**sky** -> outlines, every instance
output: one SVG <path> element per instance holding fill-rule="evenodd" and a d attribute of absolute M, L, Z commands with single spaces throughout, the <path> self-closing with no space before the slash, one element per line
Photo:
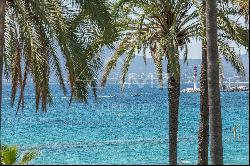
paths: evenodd
<path fill-rule="evenodd" d="M 202 53 L 201 42 L 199 41 L 197 41 L 193 39 L 192 41 L 191 39 L 191 43 L 188 46 L 188 59 L 201 59 L 201 51 Z M 243 47 L 239 48 L 237 45 L 232 43 L 232 44 L 229 45 L 234 48 L 239 55 L 243 55 L 247 54 L 247 52 Z"/>
<path fill-rule="evenodd" d="M 200 59 L 202 58 L 201 55 L 202 52 L 201 41 L 195 40 L 196 39 L 191 39 L 191 42 L 188 46 L 188 59 Z M 234 43 L 230 43 L 230 46 L 233 47 L 236 52 L 240 54 L 238 55 L 243 55 L 248 54 L 245 48 L 241 47 L 240 48 Z M 245 21 L 243 17 L 239 19 L 237 18 L 239 24 L 243 25 L 243 26 L 247 25 L 245 23 Z"/>
<path fill-rule="evenodd" d="M 188 46 L 188 59 L 201 59 L 202 57 L 202 52 L 201 41 L 193 39 L 191 39 L 191 41 L 189 42 L 191 42 Z M 243 55 L 247 54 L 247 51 L 242 47 L 239 48 L 236 44 L 232 43 L 229 45 L 234 48 L 237 53 L 239 53 L 239 55 Z M 146 57 L 151 58 L 151 56 L 149 55 Z M 182 55 L 180 58 L 183 59 Z"/>
<path fill-rule="evenodd" d="M 202 57 L 201 53 L 202 53 L 201 41 L 195 39 L 191 39 L 191 43 L 188 46 L 188 59 L 201 59 Z M 234 43 L 230 43 L 230 46 L 233 47 L 236 52 L 240 54 L 238 55 L 243 55 L 248 54 L 245 48 L 244 47 L 240 47 L 238 46 Z M 242 19 L 238 19 L 238 23 L 239 23 L 244 26 L 245 24 L 246 26 L 244 18 L 240 18 Z"/>
<path fill-rule="evenodd" d="M 199 41 L 195 41 L 197 40 L 192 39 L 190 44 L 188 46 L 188 59 L 201 59 L 201 51 L 202 53 L 201 42 Z M 243 55 L 247 54 L 247 51 L 242 47 L 239 48 L 236 44 L 232 43 L 229 45 L 234 48 L 237 53 L 239 53 L 239 55 Z"/>
<path fill-rule="evenodd" d="M 191 39 L 191 42 L 188 46 L 188 59 L 201 59 L 202 52 L 201 41 L 197 41 L 193 39 L 192 41 Z"/>

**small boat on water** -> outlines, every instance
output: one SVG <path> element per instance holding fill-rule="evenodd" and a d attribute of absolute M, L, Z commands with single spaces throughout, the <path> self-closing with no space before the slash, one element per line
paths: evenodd
<path fill-rule="evenodd" d="M 137 93 L 138 94 L 130 95 L 133 97 L 139 97 L 143 95 L 141 95 Z"/>
<path fill-rule="evenodd" d="M 200 88 L 194 88 L 196 89 L 192 88 L 187 88 L 180 91 L 183 93 L 195 93 L 200 92 Z"/>

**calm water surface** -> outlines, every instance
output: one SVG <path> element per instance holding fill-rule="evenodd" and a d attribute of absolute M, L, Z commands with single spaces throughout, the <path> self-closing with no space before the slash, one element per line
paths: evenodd
<path fill-rule="evenodd" d="M 35 113 L 34 93 L 32 89 L 27 88 L 25 109 L 23 113 L 15 114 L 14 109 L 10 107 L 10 101 L 9 97 L 10 89 L 10 85 L 4 85 L 3 114 L 2 141 L 7 144 L 17 144 L 23 150 L 34 148 L 41 150 L 41 155 L 31 164 L 168 164 L 168 119 L 167 88 L 161 89 L 147 85 L 140 87 L 133 85 L 126 87 L 125 92 L 121 93 L 118 85 L 109 85 L 103 91 L 99 92 L 99 96 L 97 101 L 93 101 L 91 95 L 88 103 L 73 102 L 68 109 L 68 104 L 69 98 L 62 95 L 57 85 L 50 85 L 53 92 L 53 102 L 49 107 L 47 113 Z M 223 122 L 223 130 L 224 164 L 249 164 L 249 92 L 223 92 L 221 95 Z M 199 93 L 194 94 L 181 94 L 180 103 L 180 108 L 178 142 L 178 160 L 179 164 L 197 164 L 197 137 L 199 121 Z M 234 142 L 233 133 L 233 129 L 234 125 L 241 125 L 237 130 L 237 140 Z M 183 88 L 190 85 L 182 85 Z"/>

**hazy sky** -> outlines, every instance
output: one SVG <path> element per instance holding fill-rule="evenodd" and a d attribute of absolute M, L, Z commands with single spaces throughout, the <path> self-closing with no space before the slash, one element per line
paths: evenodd
<path fill-rule="evenodd" d="M 201 52 L 202 50 L 201 45 L 201 41 L 200 41 L 193 39 L 192 38 L 191 42 L 188 47 L 189 50 L 188 55 L 188 59 L 201 59 Z M 242 55 L 247 54 L 247 51 L 242 47 L 239 48 L 235 43 L 231 43 L 230 46 L 234 48 L 237 53 L 239 53 L 239 55 Z M 239 23 L 244 26 L 246 25 L 245 22 L 244 18 L 240 18 L 242 19 L 238 19 L 238 23 Z"/>
<path fill-rule="evenodd" d="M 190 44 L 188 46 L 188 59 L 201 59 L 202 54 L 201 41 L 193 39 L 192 39 Z M 238 53 L 240 54 L 238 55 L 243 55 L 247 54 L 247 52 L 243 47 L 239 48 L 236 44 L 230 44 L 230 46 L 234 48 L 237 54 Z M 182 53 L 181 55 L 180 53 L 180 58 L 183 59 Z M 148 58 L 151 58 L 150 54 L 149 56 L 148 54 Z"/>
<path fill-rule="evenodd" d="M 188 49 L 189 52 L 188 53 L 188 59 L 201 59 L 201 42 L 199 41 L 197 41 L 193 39 L 192 41 L 191 39 L 191 42 L 188 47 L 189 51 Z M 231 47 L 233 47 L 237 53 L 241 54 L 239 55 L 247 54 L 247 52 L 244 48 L 240 48 L 235 44 L 231 44 Z"/>
<path fill-rule="evenodd" d="M 201 59 L 201 55 L 202 51 L 201 42 L 199 41 L 197 41 L 193 39 L 192 41 L 191 39 L 191 44 L 189 44 L 188 49 L 188 59 Z"/>

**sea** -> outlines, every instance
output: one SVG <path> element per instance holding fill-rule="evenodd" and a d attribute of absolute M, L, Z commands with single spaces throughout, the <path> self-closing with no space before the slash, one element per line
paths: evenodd
<path fill-rule="evenodd" d="M 40 155 L 29 164 L 82 164 L 86 165 L 105 164 L 113 165 L 124 164 L 133 164 L 168 165 L 168 134 L 169 130 L 168 125 L 169 121 L 168 116 L 169 111 L 167 90 L 166 86 L 162 89 L 156 85 L 148 84 L 139 85 L 137 84 L 127 84 L 122 92 L 120 86 L 115 84 L 110 84 L 103 88 L 98 89 L 98 97 L 95 101 L 92 93 L 89 94 L 89 99 L 87 103 L 75 100 L 69 106 L 69 96 L 63 96 L 62 92 L 57 84 L 51 84 L 50 89 L 52 90 L 53 102 L 49 105 L 46 113 L 40 111 L 36 113 L 35 106 L 35 95 L 31 85 L 27 86 L 25 97 L 25 104 L 24 109 L 16 114 L 16 105 L 12 108 L 10 105 L 10 99 L 11 85 L 4 83 L 3 90 L 3 106 L 2 143 L 7 144 L 14 144 L 18 146 L 20 150 L 20 154 L 28 150 L 34 149 L 39 150 Z M 233 164 L 238 165 L 249 164 L 249 92 L 221 92 L 221 102 L 223 129 L 223 142 L 224 164 Z M 197 165 L 197 149 L 199 121 L 199 93 L 181 93 L 180 100 L 179 114 L 178 149 L 178 164 Z M 181 89 L 192 87 L 192 84 L 182 84 Z M 233 127 L 236 127 L 236 137 L 234 137 Z"/>

